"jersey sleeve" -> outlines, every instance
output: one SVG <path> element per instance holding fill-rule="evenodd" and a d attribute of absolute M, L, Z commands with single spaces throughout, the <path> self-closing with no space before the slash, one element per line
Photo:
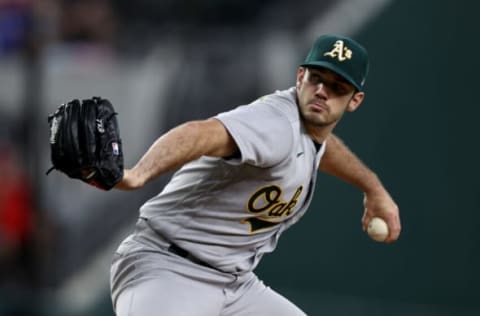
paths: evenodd
<path fill-rule="evenodd" d="M 273 105 L 260 102 L 255 102 L 251 104 L 238 107 L 230 111 L 219 114 L 215 117 L 222 122 L 235 141 L 239 149 L 241 155 L 240 162 L 249 164 L 260 167 L 270 167 L 280 162 L 287 157 L 291 150 L 293 141 L 293 136 L 292 125 L 286 114 L 276 109 Z"/>

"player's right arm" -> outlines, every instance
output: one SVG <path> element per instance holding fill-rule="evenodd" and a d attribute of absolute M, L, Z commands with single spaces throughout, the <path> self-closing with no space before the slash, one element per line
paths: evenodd
<path fill-rule="evenodd" d="M 384 242 L 392 242 L 398 239 L 400 234 L 401 228 L 399 212 L 399 208 L 376 174 L 367 166 L 335 135 L 331 134 L 327 139 L 327 145 L 325 153 L 320 164 L 320 170 L 345 181 L 355 186 L 364 192 L 364 214 L 362 218 L 363 229 L 366 231 L 369 223 L 372 218 L 377 216 L 383 218 L 387 223 L 389 227 L 389 235 Z"/>
<path fill-rule="evenodd" d="M 218 119 L 213 118 L 200 121 L 192 121 L 179 125 L 157 139 L 132 169 L 125 169 L 123 178 L 121 182 L 115 186 L 116 189 L 125 190 L 131 190 L 143 187 L 148 182 L 161 174 L 178 168 L 189 162 L 199 158 L 202 156 L 225 157 L 234 155 L 238 150 L 237 145 L 223 124 Z"/>

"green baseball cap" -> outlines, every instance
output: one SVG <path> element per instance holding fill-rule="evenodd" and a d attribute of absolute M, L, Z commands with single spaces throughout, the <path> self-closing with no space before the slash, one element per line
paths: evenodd
<path fill-rule="evenodd" d="M 334 72 L 343 77 L 360 91 L 362 90 L 368 71 L 369 64 L 368 59 L 368 53 L 364 47 L 354 40 L 348 37 L 339 35 L 330 34 L 321 36 L 315 41 L 303 63 L 299 66 L 310 67 L 324 67 Z"/>

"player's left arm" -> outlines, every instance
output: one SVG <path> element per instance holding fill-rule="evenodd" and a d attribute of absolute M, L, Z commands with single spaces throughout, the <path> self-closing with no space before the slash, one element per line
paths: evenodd
<path fill-rule="evenodd" d="M 132 190 L 141 188 L 147 183 L 165 172 L 172 171 L 179 168 L 185 164 L 203 156 L 222 157 L 228 157 L 234 155 L 238 150 L 236 143 L 223 124 L 216 117 L 205 120 L 190 121 L 173 128 L 158 138 L 132 168 L 124 170 L 123 178 L 114 188 L 121 190 Z"/>
<path fill-rule="evenodd" d="M 326 150 L 320 164 L 319 169 L 324 172 L 343 180 L 344 181 L 355 186 L 364 192 L 364 204 L 365 210 L 362 219 L 363 230 L 366 231 L 368 223 L 372 217 L 377 216 L 383 218 L 387 223 L 389 227 L 389 235 L 384 242 L 392 242 L 398 239 L 401 229 L 399 213 L 399 208 L 376 174 L 361 161 L 337 136 L 331 134 L 327 139 Z"/>

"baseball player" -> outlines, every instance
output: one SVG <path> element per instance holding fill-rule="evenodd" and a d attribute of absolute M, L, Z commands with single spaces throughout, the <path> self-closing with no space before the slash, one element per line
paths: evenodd
<path fill-rule="evenodd" d="M 117 316 L 149 316 L 153 315 L 178 316 L 199 316 L 306 315 L 297 306 L 267 286 L 255 275 L 254 270 L 264 255 L 274 250 L 282 233 L 302 217 L 310 205 L 319 170 L 335 176 L 359 188 L 365 195 L 364 203 L 363 230 L 374 215 L 383 218 L 389 226 L 389 235 L 385 242 L 394 242 L 400 235 L 400 224 L 398 207 L 375 174 L 356 157 L 332 132 L 345 111 L 354 111 L 364 100 L 363 88 L 368 69 L 367 52 L 360 44 L 348 37 L 336 35 L 324 35 L 317 39 L 305 60 L 298 69 L 295 86 L 263 97 L 251 103 L 202 121 L 193 121 L 177 126 L 159 138 L 132 169 L 125 169 L 123 179 L 115 188 L 129 190 L 140 188 L 153 178 L 168 171 L 178 169 L 164 189 L 140 208 L 140 215 L 134 232 L 121 243 L 114 256 L 111 268 L 111 288 L 113 305 Z"/>

